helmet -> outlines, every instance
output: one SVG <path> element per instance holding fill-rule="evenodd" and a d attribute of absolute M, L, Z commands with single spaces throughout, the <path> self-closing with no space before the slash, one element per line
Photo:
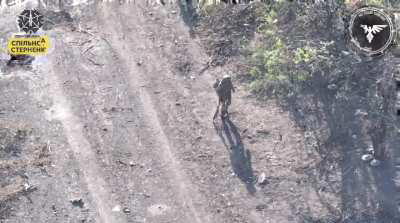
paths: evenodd
<path fill-rule="evenodd" d="M 223 76 L 223 79 L 230 79 L 232 77 L 230 75 L 226 74 Z"/>

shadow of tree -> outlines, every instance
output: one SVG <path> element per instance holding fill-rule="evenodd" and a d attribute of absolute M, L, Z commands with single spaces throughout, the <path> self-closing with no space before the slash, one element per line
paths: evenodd
<path fill-rule="evenodd" d="M 188 0 L 179 0 L 178 3 L 180 9 L 180 13 L 181 17 L 186 25 L 189 27 L 190 34 L 193 38 L 194 34 L 193 27 L 197 24 L 198 20 L 198 15 L 196 11 L 195 5 L 194 4 L 198 1 Z"/>
<path fill-rule="evenodd" d="M 370 139 L 375 147 L 385 141 L 390 141 L 390 127 L 385 114 L 376 114 L 376 104 L 373 97 L 376 87 L 376 80 L 390 75 L 392 71 L 390 67 L 383 68 L 386 62 L 378 59 L 368 62 L 364 62 L 353 66 L 353 73 L 346 74 L 346 79 L 336 79 L 337 89 L 329 89 L 328 85 L 332 82 L 332 77 L 317 74 L 313 79 L 312 87 L 290 98 L 286 99 L 284 108 L 288 110 L 295 122 L 305 130 L 318 135 L 318 143 L 314 150 L 322 160 L 314 167 L 319 171 L 317 176 L 310 175 L 315 190 L 319 189 L 321 182 L 328 185 L 333 185 L 330 180 L 335 173 L 340 172 L 341 184 L 332 187 L 327 190 L 341 197 L 341 209 L 337 211 L 331 207 L 326 207 L 336 216 L 337 222 L 361 223 L 368 222 L 380 223 L 387 222 L 400 222 L 396 192 L 396 186 L 393 179 L 396 175 L 394 161 L 400 157 L 400 153 L 393 144 L 386 149 L 389 155 L 382 166 L 374 168 L 363 162 L 360 157 L 365 153 Z M 373 135 L 377 130 L 373 124 L 383 122 L 389 126 L 381 125 L 384 129 L 379 131 L 386 132 L 386 136 L 377 137 Z M 363 119 L 356 113 L 361 110 L 369 112 Z"/>

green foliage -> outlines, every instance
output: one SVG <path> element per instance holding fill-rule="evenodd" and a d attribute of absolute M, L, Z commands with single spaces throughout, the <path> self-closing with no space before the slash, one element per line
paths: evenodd
<path fill-rule="evenodd" d="M 279 29 L 278 24 L 278 19 L 279 11 L 286 6 L 282 3 L 273 7 L 266 11 L 263 24 L 258 31 L 263 37 L 263 42 L 252 51 L 252 55 L 250 59 L 251 68 L 250 73 L 251 80 L 250 87 L 252 91 L 261 95 L 274 96 L 285 96 L 300 86 L 301 83 L 307 81 L 311 76 L 312 64 L 318 59 L 318 56 L 324 48 L 318 49 L 308 45 L 300 47 L 293 47 L 287 44 L 284 38 L 278 34 Z"/>
<path fill-rule="evenodd" d="M 364 0 L 360 2 L 364 5 L 368 5 L 383 6 L 388 5 L 386 4 L 390 1 L 386 0 Z M 358 2 L 359 1 L 351 0 L 345 0 L 345 4 L 354 4 L 354 2 Z"/>
<path fill-rule="evenodd" d="M 372 5 L 383 6 L 385 5 L 385 0 L 365 0 L 364 3 L 364 4 L 368 5 Z"/>
<path fill-rule="evenodd" d="M 300 83 L 309 80 L 311 73 L 307 68 L 311 68 L 313 62 L 317 60 L 317 49 L 308 46 L 291 50 L 289 50 L 287 46 L 280 37 L 274 37 L 274 43 L 267 48 L 260 48 L 254 51 L 251 60 L 253 64 L 250 74 L 252 78 L 251 89 L 256 92 L 262 92 L 270 94 L 272 93 L 275 96 L 285 96 L 283 95 L 276 95 L 276 93 L 288 93 Z"/>
<path fill-rule="evenodd" d="M 297 48 L 297 50 L 295 52 L 294 62 L 295 64 L 306 63 L 310 62 L 313 58 L 314 59 L 317 53 L 317 50 L 311 47 L 307 46 L 302 48 Z"/>
<path fill-rule="evenodd" d="M 312 40 L 312 33 L 309 38 L 304 34 L 309 34 L 311 28 L 305 29 L 297 25 L 305 22 L 312 23 L 312 21 L 303 21 L 305 17 L 301 15 L 296 17 L 296 21 L 291 21 L 292 25 L 282 29 L 282 26 L 287 24 L 282 23 L 282 15 L 289 11 L 290 3 L 284 2 L 275 4 L 268 9 L 264 13 L 263 25 L 259 27 L 258 32 L 262 37 L 258 45 L 251 51 L 251 55 L 249 59 L 251 67 L 249 72 L 250 80 L 250 89 L 258 95 L 271 97 L 285 97 L 300 90 L 305 86 L 310 86 L 309 84 L 315 73 L 323 74 L 327 70 L 331 69 L 334 63 L 334 56 L 330 54 L 330 49 L 334 48 L 335 41 L 320 40 L 316 39 Z M 281 31 L 287 29 L 292 29 L 293 25 L 297 29 L 292 31 L 291 35 L 287 32 Z M 306 14 L 307 8 L 302 12 Z"/>
<path fill-rule="evenodd" d="M 287 48 L 282 39 L 276 35 L 277 29 L 276 22 L 277 24 L 277 12 L 275 9 L 271 9 L 265 14 L 263 26 L 259 28 L 259 33 L 261 33 L 267 42 L 254 50 L 250 59 L 252 66 L 250 73 L 252 80 L 250 86 L 253 91 L 258 92 L 265 92 L 274 93 L 283 89 L 273 88 L 288 80 L 288 76 L 283 71 L 283 67 L 286 63 L 287 53 Z"/>
<path fill-rule="evenodd" d="M 201 12 L 204 16 L 207 16 L 215 14 L 218 9 L 217 5 L 204 5 L 201 9 L 200 13 Z"/>

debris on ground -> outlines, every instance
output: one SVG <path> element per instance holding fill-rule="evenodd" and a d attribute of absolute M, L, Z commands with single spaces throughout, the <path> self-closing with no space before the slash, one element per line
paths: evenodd
<path fill-rule="evenodd" d="M 38 189 L 34 186 L 33 186 L 28 183 L 24 183 L 25 179 L 19 176 L 17 176 L 7 185 L 2 187 L 0 191 L 0 202 L 4 202 L 5 201 L 14 199 L 21 195 L 26 195 L 26 194 L 34 191 Z"/>
<path fill-rule="evenodd" d="M 376 167 L 380 165 L 381 163 L 382 162 L 376 159 L 373 159 L 370 163 L 371 166 Z"/>
<path fill-rule="evenodd" d="M 114 212 L 120 212 L 121 210 L 121 206 L 120 205 L 116 205 L 112 210 Z"/>
<path fill-rule="evenodd" d="M 125 207 L 123 210 L 124 213 L 130 213 L 130 209 Z"/>
<path fill-rule="evenodd" d="M 270 131 L 262 129 L 259 129 L 255 131 L 257 132 L 255 133 L 266 136 L 270 135 Z"/>
<path fill-rule="evenodd" d="M 175 56 L 174 68 L 175 68 L 180 75 L 185 76 L 189 75 L 189 73 L 193 71 L 193 68 L 194 64 L 192 63 L 193 59 L 189 53 L 188 53 L 186 48 L 180 48 Z"/>
<path fill-rule="evenodd" d="M 371 145 L 366 149 L 367 153 L 372 154 L 374 154 L 374 149 L 372 145 Z"/>
<path fill-rule="evenodd" d="M 69 201 L 71 202 L 73 206 L 77 207 L 82 208 L 84 207 L 84 203 L 82 198 L 74 198 Z"/>
<path fill-rule="evenodd" d="M 256 206 L 256 210 L 259 211 L 261 211 L 267 208 L 268 208 L 268 206 L 264 204 L 260 204 Z"/>
<path fill-rule="evenodd" d="M 374 159 L 373 155 L 371 154 L 364 154 L 361 158 L 362 160 L 367 162 L 372 160 L 373 159 Z"/>
<path fill-rule="evenodd" d="M 369 115 L 368 114 L 366 111 L 359 109 L 357 109 L 355 113 L 355 116 L 361 116 L 365 117 Z"/>
<path fill-rule="evenodd" d="M 262 186 L 266 186 L 264 185 L 268 184 L 268 182 L 266 174 L 263 172 L 263 174 L 262 172 L 258 178 L 257 183 Z"/>

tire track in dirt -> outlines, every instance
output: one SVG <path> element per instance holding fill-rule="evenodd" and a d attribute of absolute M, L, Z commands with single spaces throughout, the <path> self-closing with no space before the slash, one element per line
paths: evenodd
<path fill-rule="evenodd" d="M 203 195 L 208 203 L 208 211 L 219 217 L 213 222 L 265 222 L 265 215 L 274 222 L 292 222 L 285 216 L 291 216 L 290 207 L 284 213 L 272 210 L 267 212 L 257 210 L 260 203 L 269 202 L 269 196 L 263 196 L 263 192 L 259 186 L 254 196 L 246 193 L 246 187 L 252 183 L 242 184 L 244 176 L 240 171 L 245 168 L 249 174 L 245 161 L 238 152 L 229 152 L 229 158 L 223 149 L 223 144 L 212 128 L 211 121 L 214 109 L 215 94 L 210 85 L 214 80 L 213 75 L 218 76 L 227 71 L 229 67 L 209 70 L 201 75 L 196 75 L 196 70 L 200 70 L 196 65 L 205 64 L 207 57 L 197 45 L 194 39 L 190 39 L 185 26 L 174 16 L 176 8 L 159 7 L 145 8 L 140 6 L 142 15 L 137 19 L 132 15 L 129 7 L 125 7 L 124 22 L 127 32 L 123 34 L 127 41 L 135 43 L 135 39 L 131 39 L 133 30 L 149 37 L 146 43 L 142 43 L 139 48 L 147 49 L 142 57 L 144 61 L 141 67 L 153 66 L 155 60 L 158 67 L 150 70 L 145 77 L 149 84 L 148 89 L 154 91 L 163 90 L 162 99 L 153 96 L 156 105 L 159 118 L 169 140 L 178 148 L 173 151 L 193 183 L 200 190 L 208 192 Z M 174 55 L 179 53 L 179 46 L 186 49 L 188 60 L 196 67 L 185 75 L 193 74 L 194 78 L 188 80 L 174 73 Z M 239 95 L 235 99 L 235 107 L 239 108 L 232 117 L 239 124 L 239 132 L 242 126 L 250 126 L 242 123 L 239 119 L 248 119 L 249 123 L 256 122 L 251 126 L 255 127 L 260 126 L 257 121 L 247 118 L 248 114 L 252 114 L 251 109 L 259 110 Z M 281 193 L 277 196 L 280 200 L 281 206 L 273 209 L 288 207 L 289 196 Z M 255 145 L 248 145 L 256 155 L 261 155 L 261 151 L 265 151 L 264 147 L 272 147 L 272 142 L 266 145 L 257 145 L 260 149 L 256 152 Z M 256 118 L 261 123 L 269 119 L 272 124 L 276 118 L 274 114 Z M 257 169 L 261 170 L 265 167 L 261 162 L 252 160 L 253 164 L 259 165 Z M 125 49 L 134 54 L 138 49 L 128 47 Z M 138 21 L 139 27 L 129 22 L 133 20 Z M 208 156 L 208 159 L 196 159 L 201 156 Z M 179 106 L 174 106 L 175 100 L 179 101 Z M 230 158 L 231 165 L 225 165 Z M 275 111 L 275 106 L 272 106 L 270 111 Z M 278 121 L 280 125 L 288 123 Z M 201 140 L 196 139 L 200 134 Z M 219 178 L 213 178 L 214 174 Z"/>
<path fill-rule="evenodd" d="M 98 19 L 108 33 L 113 47 L 117 52 L 125 63 L 125 65 L 130 74 L 128 75 L 131 87 L 133 88 L 140 89 L 139 91 L 142 104 L 146 112 L 145 118 L 151 128 L 147 130 L 153 133 L 154 140 L 156 144 L 162 147 L 163 154 L 162 158 L 165 159 L 165 163 L 169 163 L 170 174 L 176 183 L 178 195 L 181 202 L 184 206 L 188 207 L 190 214 L 188 214 L 195 222 L 200 223 L 214 222 L 209 214 L 204 211 L 205 207 L 202 207 L 205 203 L 194 185 L 190 182 L 185 174 L 182 170 L 183 169 L 180 163 L 175 157 L 171 142 L 170 141 L 164 131 L 160 121 L 152 98 L 147 90 L 142 87 L 146 82 L 146 78 L 142 75 L 153 71 L 151 67 L 142 68 L 140 69 L 136 68 L 136 64 L 131 55 L 127 54 L 130 50 L 129 46 L 123 46 L 118 38 L 122 34 L 125 38 L 126 34 L 120 24 L 124 24 L 120 15 L 125 13 L 112 3 L 107 3 L 99 5 L 99 10 L 101 15 Z M 141 33 L 136 31 L 137 35 L 133 37 L 129 37 L 129 44 L 133 46 L 139 46 L 147 43 L 140 34 Z M 141 13 L 140 9 L 130 7 L 130 16 L 136 15 L 137 16 Z M 136 26 L 140 26 L 141 19 L 136 19 Z M 114 12 L 114 14 L 109 12 Z"/>
<path fill-rule="evenodd" d="M 42 68 L 42 75 L 46 82 L 49 83 L 49 95 L 53 102 L 53 106 L 50 110 L 50 119 L 54 119 L 61 122 L 69 144 L 74 154 L 74 158 L 78 161 L 80 169 L 82 172 L 89 191 L 97 211 L 98 217 L 98 222 L 111 223 L 127 222 L 124 216 L 115 212 L 112 212 L 112 206 L 115 202 L 111 196 L 108 186 L 102 177 L 101 172 L 93 151 L 89 142 L 83 135 L 83 126 L 78 117 L 73 114 L 71 102 L 69 100 L 64 94 L 60 80 L 57 76 L 62 75 L 68 75 L 60 64 L 57 59 L 62 60 L 62 56 L 59 52 L 55 51 L 53 57 L 55 61 L 51 60 L 49 66 Z M 56 41 L 59 49 L 64 47 L 60 41 Z"/>
<path fill-rule="evenodd" d="M 171 146 L 173 154 L 180 165 L 181 171 L 186 173 L 189 182 L 199 191 L 206 192 L 202 195 L 193 194 L 197 203 L 202 204 L 205 211 L 212 218 L 212 222 L 237 222 L 240 217 L 242 222 L 246 222 L 238 213 L 244 210 L 251 212 L 249 217 L 254 222 L 263 222 L 263 218 L 251 208 L 260 202 L 260 198 L 249 195 L 245 192 L 241 194 L 233 193 L 229 188 L 236 190 L 244 189 L 241 184 L 230 184 L 231 175 L 225 175 L 232 170 L 229 165 L 225 165 L 226 159 L 226 150 L 220 150 L 209 151 L 208 148 L 223 148 L 224 146 L 212 127 L 212 117 L 214 110 L 215 95 L 210 85 L 215 79 L 207 72 L 199 76 L 196 75 L 196 81 L 189 80 L 183 81 L 178 77 L 173 75 L 174 71 L 173 62 L 173 55 L 177 53 L 175 47 L 181 47 L 173 39 L 180 39 L 193 63 L 204 64 L 208 58 L 194 41 L 190 39 L 184 25 L 175 18 L 171 18 L 171 13 L 165 8 L 150 8 L 139 4 L 133 5 L 126 4 L 122 6 L 115 18 L 119 18 L 120 22 L 116 22 L 112 24 L 119 24 L 119 32 L 110 36 L 120 36 L 119 40 L 122 44 L 122 49 L 130 54 L 128 58 L 132 60 L 144 60 L 143 64 L 139 66 L 133 61 L 134 66 L 144 70 L 146 75 L 139 78 L 144 83 L 139 86 L 146 88 L 148 93 L 160 91 L 165 92 L 153 98 L 149 95 L 156 110 L 157 117 Z M 211 157 L 212 161 L 208 160 L 207 164 L 196 159 L 203 156 Z M 237 208 L 227 208 L 232 200 L 237 204 Z M 219 175 L 223 179 L 213 179 L 214 175 Z M 198 143 L 199 133 L 202 137 L 202 143 Z M 224 195 L 233 196 L 230 202 Z M 174 106 L 178 97 L 180 106 Z M 133 11 L 132 6 L 139 9 Z M 195 67 L 195 70 L 200 69 L 202 67 Z M 220 214 L 223 209 L 225 214 Z"/>
<path fill-rule="evenodd" d="M 209 58 L 200 47 L 199 43 L 189 37 L 189 32 L 179 17 L 175 19 L 176 8 L 162 7 L 148 7 L 137 5 L 142 15 L 137 18 L 131 12 L 129 7 L 124 7 L 124 18 L 129 18 L 121 22 L 127 30 L 122 36 L 131 42 L 136 43 L 129 31 L 134 30 L 145 36 L 151 36 L 140 45 L 139 49 L 146 49 L 146 53 L 140 56 L 145 62 L 141 67 L 151 66 L 144 79 L 153 87 L 145 86 L 151 91 L 161 90 L 165 93 L 160 98 L 154 97 L 152 102 L 157 104 L 159 119 L 167 136 L 173 145 L 178 148 L 174 150 L 175 155 L 188 174 L 192 183 L 201 191 L 208 191 L 202 196 L 207 202 L 207 210 L 213 217 L 213 222 L 248 222 L 244 218 L 237 220 L 249 209 L 252 213 L 248 217 L 253 222 L 264 222 L 264 218 L 258 213 L 251 211 L 253 205 L 260 202 L 260 198 L 247 193 L 235 194 L 229 189 L 231 185 L 238 191 L 249 185 L 235 184 L 230 184 L 230 175 L 225 174 L 238 167 L 225 165 L 227 151 L 217 149 L 210 152 L 209 148 L 224 148 L 224 144 L 215 132 L 214 126 L 211 124 L 215 109 L 215 93 L 211 86 L 215 79 L 208 71 L 198 75 L 197 71 L 203 69 Z M 185 75 L 193 74 L 195 79 L 183 80 L 183 76 L 175 76 L 174 59 L 174 55 L 182 53 L 183 48 L 186 52 L 193 69 Z M 169 104 L 179 98 L 179 105 L 171 108 Z M 207 164 L 195 158 L 209 156 Z M 232 202 L 237 203 L 237 209 L 228 208 Z M 126 49 L 130 52 L 138 51 L 134 47 Z M 133 20 L 138 21 L 139 26 L 128 22 Z M 157 61 L 157 69 L 152 66 L 152 61 Z M 220 179 L 212 179 L 214 174 L 218 175 Z M 228 156 L 232 163 L 232 153 Z M 198 133 L 201 137 L 201 143 L 199 143 Z M 227 72 L 224 68 L 219 72 Z M 242 177 L 236 176 L 236 181 Z M 187 144 L 192 144 L 188 149 Z M 230 196 L 229 200 L 224 196 Z M 221 215 L 221 209 L 225 211 Z"/>

